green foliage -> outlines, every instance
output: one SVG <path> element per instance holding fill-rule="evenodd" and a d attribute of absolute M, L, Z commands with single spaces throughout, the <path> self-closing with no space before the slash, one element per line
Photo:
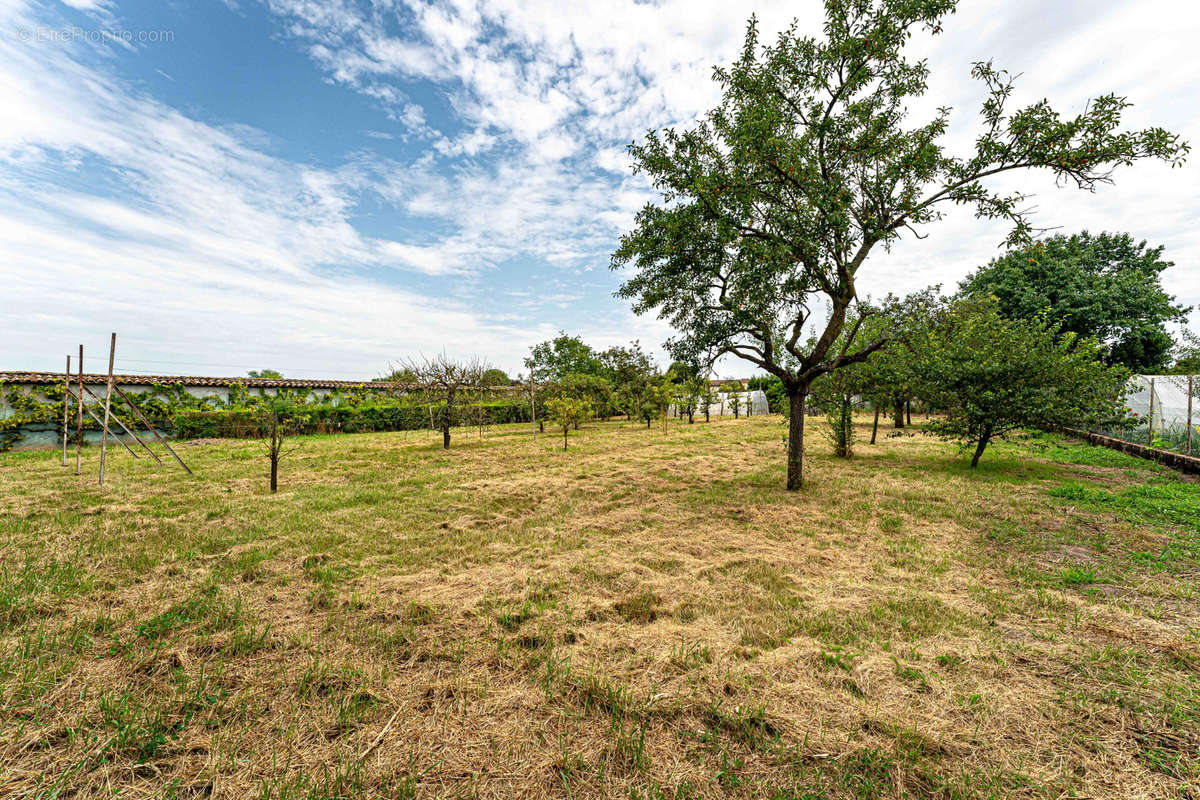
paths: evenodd
<path fill-rule="evenodd" d="M 734 381 L 729 381 L 721 386 L 721 390 L 726 396 L 726 405 L 733 410 L 735 418 L 740 417 L 740 409 L 742 408 L 744 399 L 744 390 L 741 383 Z"/>
<path fill-rule="evenodd" d="M 1106 347 L 1105 358 L 1110 363 L 1122 364 L 1134 372 L 1154 371 L 1167 361 L 1172 343 L 1165 324 L 1183 319 L 1191 309 L 1174 303 L 1174 298 L 1162 290 L 1161 273 L 1174 264 L 1162 258 L 1164 247 L 1149 248 L 1145 241 L 1137 242 L 1128 234 L 1101 234 L 1094 236 L 1086 231 L 1069 236 L 1058 235 L 1008 253 L 971 274 L 959 287 L 964 295 L 980 297 L 992 295 L 998 299 L 1000 312 L 1007 317 L 1029 319 L 1041 316 L 1060 325 L 1063 331 L 1096 338 Z"/>
<path fill-rule="evenodd" d="M 863 390 L 863 377 L 858 368 L 863 365 L 856 365 L 853 367 L 837 371 L 824 376 L 815 383 L 811 400 L 813 405 L 823 408 L 829 425 L 828 436 L 834 448 L 835 455 L 846 459 L 852 456 L 855 437 L 853 415 L 855 401 Z"/>
<path fill-rule="evenodd" d="M 386 375 L 380 377 L 373 380 L 373 382 L 385 382 L 411 385 L 417 383 L 418 378 L 414 371 L 410 368 L 394 369 Z"/>
<path fill-rule="evenodd" d="M 1181 333 L 1181 337 L 1172 354 L 1172 363 L 1168 373 L 1195 375 L 1200 374 L 1200 336 L 1188 329 L 1183 329 Z"/>
<path fill-rule="evenodd" d="M 942 106 L 931 121 L 912 125 L 908 115 L 928 90 L 928 62 L 906 58 L 904 48 L 915 30 L 941 31 L 942 18 L 954 11 L 957 0 L 827 0 L 824 37 L 801 36 L 793 24 L 770 45 L 760 43 L 756 20 L 751 19 L 741 55 L 732 65 L 713 70 L 722 94 L 720 104 L 691 129 L 653 131 L 629 148 L 637 172 L 646 175 L 662 195 L 662 202 L 644 207 L 612 258 L 613 270 L 633 269 L 619 291 L 639 314 L 654 311 L 678 331 L 666 347 L 680 361 L 730 352 L 781 379 L 789 396 L 804 394 L 816 377 L 866 358 L 884 339 L 862 340 L 853 326 L 846 332 L 847 315 L 857 303 L 856 275 L 876 245 L 890 246 L 906 230 L 916 230 L 940 220 L 947 204 L 972 206 L 977 216 L 1011 222 L 1010 244 L 1025 244 L 1032 230 L 1025 196 L 988 189 L 983 180 L 1004 172 L 1038 168 L 1085 189 L 1110 181 L 1112 167 L 1151 157 L 1179 165 L 1189 146 L 1160 127 L 1127 133 L 1119 129 L 1128 101 L 1112 94 L 1093 99 L 1079 116 L 1064 119 L 1043 100 L 1018 111 L 1007 107 L 1014 92 L 1012 77 L 988 63 L 977 63 L 972 72 L 986 94 L 982 109 L 983 128 L 968 156 L 950 156 L 942 148 L 951 109 Z M 789 428 L 788 487 L 800 488 L 802 429 Z M 819 300 L 830 309 L 822 331 L 805 345 L 800 339 Z"/>
<path fill-rule="evenodd" d="M 927 340 L 933 325 L 944 311 L 945 301 L 940 294 L 940 286 L 935 286 L 900 299 L 889 295 L 878 309 L 861 312 L 863 330 L 868 337 L 887 336 L 888 346 L 872 354 L 866 362 L 851 366 L 850 391 L 873 403 L 876 407 L 890 409 L 897 427 L 904 427 L 903 411 L 906 403 L 918 395 L 920 382 L 913 354 L 914 347 Z"/>
<path fill-rule="evenodd" d="M 606 378 L 599 375 L 594 375 L 578 373 L 568 373 L 558 383 L 558 391 L 562 394 L 588 401 L 593 413 L 597 416 L 606 418 L 614 412 L 616 403 L 611 382 Z"/>
<path fill-rule="evenodd" d="M 577 427 L 591 418 L 593 409 L 590 401 L 585 398 L 568 395 L 561 395 L 546 401 L 546 412 L 550 420 L 557 426 L 562 428 L 564 442 L 562 449 L 567 450 L 567 439 L 569 430 L 573 427 Z"/>
<path fill-rule="evenodd" d="M 611 384 L 613 409 L 623 412 L 631 419 L 639 416 L 657 370 L 653 361 L 641 348 L 640 343 L 636 340 L 626 347 L 614 346 L 600 353 L 598 357 L 601 363 L 602 374 Z"/>
<path fill-rule="evenodd" d="M 247 373 L 248 377 L 258 379 L 283 379 L 284 376 L 278 371 L 270 369 L 264 369 L 262 370 L 252 370 Z"/>
<path fill-rule="evenodd" d="M 676 377 L 673 372 L 668 371 L 665 375 L 660 376 L 652 382 L 649 388 L 646 402 L 643 409 L 643 414 L 648 424 L 650 418 L 647 414 L 647 410 L 662 419 L 664 432 L 666 431 L 668 409 L 673 401 L 677 394 L 677 386 Z"/>
<path fill-rule="evenodd" d="M 837 398 L 836 402 L 830 406 L 826 414 L 830 427 L 830 439 L 834 447 L 834 452 L 837 457 L 848 458 L 852 456 L 855 437 L 853 418 L 853 407 L 850 397 L 844 395 Z"/>
<path fill-rule="evenodd" d="M 947 415 L 928 424 L 927 431 L 975 448 L 971 466 L 975 466 L 990 440 L 1019 428 L 1063 425 L 1086 426 L 1110 419 L 1123 398 L 1128 374 L 1122 367 L 1108 367 L 1099 358 L 1101 347 L 1096 341 L 1060 333 L 1056 325 L 1040 319 L 1029 320 L 1007 319 L 1000 315 L 994 302 L 965 299 L 955 302 L 923 342 L 914 342 L 914 363 L 926 393 Z"/>
<path fill-rule="evenodd" d="M 423 404 L 392 402 L 377 402 L 358 406 L 319 404 L 294 406 L 291 410 L 295 418 L 294 433 L 304 434 L 415 430 L 430 428 L 430 408 Z M 257 408 L 179 412 L 174 417 L 174 435 L 180 439 L 213 438 L 259 438 L 265 434 L 263 416 Z M 530 421 L 530 410 L 527 404 L 513 401 L 479 403 L 490 424 L 503 424 Z M 435 408 L 433 413 L 436 424 L 438 415 Z"/>
<path fill-rule="evenodd" d="M 559 335 L 553 339 L 534 346 L 529 357 L 525 359 L 525 366 L 531 369 L 536 381 L 558 382 L 570 375 L 600 375 L 603 367 L 601 360 L 594 350 L 579 338 L 560 331 Z"/>
<path fill-rule="evenodd" d="M 482 381 L 485 386 L 503 386 L 508 385 L 512 382 L 509 377 L 503 370 L 496 368 L 490 368 L 485 370 L 482 376 Z"/>
<path fill-rule="evenodd" d="M 767 399 L 769 413 L 789 413 L 789 405 L 783 383 L 778 377 L 772 376 L 751 377 L 747 383 L 747 389 L 752 391 L 757 390 L 763 391 Z"/>
<path fill-rule="evenodd" d="M 560 392 L 587 399 L 592 405 L 595 416 L 606 418 L 616 413 L 626 413 L 631 419 L 639 416 L 642 407 L 646 402 L 655 371 L 653 362 L 636 341 L 625 347 L 615 346 L 598 353 L 579 338 L 561 332 L 555 339 L 535 345 L 525 362 L 537 382 L 553 393 Z"/>
<path fill-rule="evenodd" d="M 706 379 L 693 370 L 681 380 L 675 384 L 675 393 L 673 401 L 680 414 L 687 417 L 689 424 L 694 423 L 694 417 L 697 407 L 703 400 L 708 383 Z"/>
<path fill-rule="evenodd" d="M 36 391 L 28 393 L 22 391 L 16 386 L 7 385 L 0 380 L 0 394 L 9 410 L 9 415 L 0 419 L 0 453 L 9 450 L 22 436 L 22 429 L 32 424 L 55 424 L 61 434 L 62 405 L 65 383 L 61 383 Z"/>
<path fill-rule="evenodd" d="M 675 374 L 676 378 L 681 381 L 687 381 L 699 376 L 702 370 L 699 364 L 676 361 L 669 366 L 669 371 Z"/>

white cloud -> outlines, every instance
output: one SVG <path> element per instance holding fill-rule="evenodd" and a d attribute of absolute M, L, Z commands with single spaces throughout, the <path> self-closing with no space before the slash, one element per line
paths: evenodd
<path fill-rule="evenodd" d="M 235 355 L 261 349 L 309 356 L 291 359 L 369 374 L 385 362 L 419 349 L 479 352 L 511 367 L 513 342 L 524 342 L 538 327 L 517 328 L 496 323 L 463 302 L 432 297 L 369 277 L 367 270 L 393 269 L 441 276 L 483 266 L 477 255 L 488 247 L 453 238 L 421 244 L 365 237 L 350 224 L 350 214 L 365 188 L 366 168 L 353 163 L 333 172 L 287 161 L 258 149 L 266 137 L 202 124 L 126 87 L 100 67 L 87 65 L 87 52 L 69 46 L 43 47 L 0 39 L 0 267 L 7 278 L 5 326 L 12 354 L 42 354 L 49 345 L 62 351 L 79 339 L 117 326 L 125 346 L 153 352 Z M 0 12 L 5 29 L 40 21 L 23 7 Z M 51 331 L 27 322 L 50 306 L 67 310 Z M 105 191 L 68 189 L 82 180 Z"/>
<path fill-rule="evenodd" d="M 349 11 L 340 28 L 321 24 L 305 1 L 272 0 L 272 9 L 327 43 L 339 62 L 352 64 L 383 50 L 422 53 L 421 60 L 391 60 L 389 69 L 358 70 L 348 82 L 359 87 L 424 78 L 440 81 L 470 133 L 436 141 L 435 148 L 445 156 L 474 156 L 487 149 L 468 145 L 486 135 L 487 147 L 514 147 L 517 158 L 498 160 L 490 172 L 476 169 L 458 178 L 461 193 L 505 198 L 505 211 L 491 222 L 489 236 L 524 229 L 530 219 L 542 219 L 545 233 L 571 243 L 546 241 L 552 262 L 575 266 L 610 244 L 649 195 L 643 182 L 630 179 L 623 146 L 649 128 L 688 123 L 716 102 L 711 66 L 737 55 L 748 13 L 755 11 L 766 39 L 799 14 L 801 29 L 819 30 L 819 4 L 669 0 L 649 5 L 617 0 L 569 5 L 549 0 L 460 0 L 432 5 L 416 0 L 369 4 L 373 11 Z M 1199 61 L 1191 50 L 1200 35 L 1200 13 L 1168 0 L 1045 3 L 1041 0 L 994 0 L 963 4 L 940 37 L 921 37 L 913 46 L 931 60 L 932 92 L 913 109 L 920 116 L 947 102 L 956 108 L 948 141 L 961 149 L 971 146 L 981 94 L 968 75 L 972 60 L 994 58 L 999 65 L 1021 73 L 1016 102 L 1032 102 L 1046 95 L 1066 112 L 1078 112 L 1087 98 L 1110 91 L 1128 95 L 1140 104 L 1129 113 L 1130 125 L 1161 124 L 1200 140 Z M 1200 271 L 1191 266 L 1199 257 L 1196 164 L 1173 173 L 1149 164 L 1119 171 L 1116 184 L 1091 195 L 1056 188 L 1039 176 L 1022 176 L 1014 185 L 1038 189 L 1039 223 L 1067 228 L 1124 229 L 1164 244 L 1180 266 L 1166 276 L 1167 285 L 1190 302 L 1200 302 Z M 972 268 L 994 256 L 1005 231 L 956 212 L 924 241 L 909 240 L 870 262 L 862 283 L 874 292 L 917 289 L 929 282 L 953 284 Z M 517 180 L 527 191 L 510 193 L 501 188 Z M 591 224 L 577 237 L 575 219 Z"/>
<path fill-rule="evenodd" d="M 768 1 L 738 4 L 705 0 L 558 2 L 550 0 L 336 0 L 264 0 L 284 30 L 333 83 L 376 99 L 401 129 L 366 132 L 371 137 L 427 142 L 428 154 L 411 163 L 393 163 L 370 153 L 355 154 L 340 168 L 320 169 L 274 157 L 266 135 L 243 128 L 205 125 L 130 89 L 79 50 L 0 44 L 0 263 L 13 277 L 15 307 L 44 309 L 53 290 L 65 286 L 65 328 L 106 326 L 114 315 L 132 311 L 147 340 L 171 340 L 174 352 L 247 349 L 246 341 L 312 353 L 316 363 L 359 366 L 447 343 L 517 367 L 520 349 L 558 329 L 545 320 L 562 319 L 603 345 L 633 338 L 654 346 L 669 334 L 658 321 L 633 318 L 620 300 L 603 317 L 584 321 L 568 310 L 582 295 L 579 274 L 604 268 L 617 237 L 652 193 L 630 170 L 623 147 L 652 127 L 688 124 L 718 99 L 710 68 L 737 55 L 751 10 L 768 37 L 800 13 L 802 30 L 819 30 L 821 4 Z M 948 21 L 945 35 L 914 41 L 933 68 L 933 89 L 917 115 L 945 102 L 957 107 L 950 141 L 969 146 L 980 94 L 968 78 L 971 60 L 985 57 L 1024 75 L 1018 85 L 1022 103 L 1045 96 L 1064 109 L 1077 111 L 1088 96 L 1112 90 L 1135 99 L 1130 124 L 1161 124 L 1200 140 L 1200 62 L 1191 51 L 1200 34 L 1198 13 L 1169 0 L 976 0 Z M 1200 303 L 1200 236 L 1197 165 L 1176 172 L 1145 164 L 1118 172 L 1117 185 L 1088 196 L 1033 178 L 1042 224 L 1120 230 L 1164 244 L 1178 265 L 1165 280 L 1187 302 Z M 938 281 L 950 285 L 995 254 L 1004 230 L 956 211 L 924 241 L 909 240 L 869 262 L 861 282 L 870 292 L 910 291 Z M 520 315 L 480 309 L 478 271 L 496 269 L 515 259 L 551 266 L 510 289 L 530 291 L 532 305 Z M 403 209 L 420 232 L 393 242 L 365 236 L 351 222 L 364 196 Z M 121 191 L 89 195 L 66 175 L 102 171 Z M 24 4 L 0 12 L 5 28 L 35 22 Z M 418 105 L 432 85 L 454 113 Z M 405 291 L 380 276 L 417 276 Z"/>

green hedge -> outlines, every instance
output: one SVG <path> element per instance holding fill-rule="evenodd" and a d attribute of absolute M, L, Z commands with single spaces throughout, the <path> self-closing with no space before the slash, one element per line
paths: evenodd
<path fill-rule="evenodd" d="M 428 429 L 430 425 L 430 409 L 423 405 L 301 406 L 293 407 L 294 431 L 301 434 L 365 432 Z M 263 415 L 258 410 L 224 410 L 179 412 L 173 416 L 173 435 L 179 439 L 216 438 L 255 438 L 263 435 Z M 504 424 L 530 421 L 529 407 L 518 403 L 488 403 L 459 409 L 459 425 L 474 424 L 473 411 L 481 407 L 489 424 Z M 436 422 L 439 411 L 435 406 L 433 413 Z"/>

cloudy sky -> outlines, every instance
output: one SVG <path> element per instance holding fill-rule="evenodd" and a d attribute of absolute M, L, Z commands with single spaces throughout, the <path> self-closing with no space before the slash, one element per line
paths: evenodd
<path fill-rule="evenodd" d="M 119 371 L 234 375 L 266 366 L 297 377 L 372 377 L 392 361 L 418 353 L 478 354 L 514 372 L 528 347 L 564 328 L 601 347 L 638 338 L 655 350 L 668 333 L 659 321 L 635 318 L 613 292 L 621 278 L 607 269 L 615 241 L 651 193 L 629 170 L 623 146 L 652 127 L 688 123 L 715 103 L 710 67 L 734 57 L 751 10 L 771 34 L 796 16 L 806 30 L 819 31 L 819 2 L 475 0 L 0 0 L 0 369 L 61 369 L 64 356 L 83 341 L 91 369 L 102 370 L 109 330 L 119 331 Z M 1134 101 L 1129 125 L 1163 125 L 1200 144 L 1200 14 L 1189 0 L 966 0 L 940 36 L 914 42 L 934 71 L 929 104 L 955 107 L 951 144 L 969 145 L 981 93 L 969 78 L 970 62 L 985 58 L 1022 75 L 1016 100 L 1023 103 L 1047 97 L 1064 112 L 1078 112 L 1091 96 L 1113 91 Z M 1188 303 L 1200 304 L 1200 154 L 1181 170 L 1150 163 L 1119 171 L 1116 184 L 1090 196 L 1028 175 L 1043 226 L 1126 231 L 1168 248 L 1167 288 Z M 863 282 L 871 293 L 907 292 L 939 281 L 949 286 L 996 254 L 1004 230 L 961 213 L 870 262 Z"/>

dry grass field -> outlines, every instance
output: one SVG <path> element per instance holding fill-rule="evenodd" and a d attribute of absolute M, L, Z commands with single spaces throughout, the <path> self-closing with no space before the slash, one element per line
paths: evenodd
<path fill-rule="evenodd" d="M 371 434 L 310 438 L 282 463 L 280 494 L 268 494 L 261 445 L 240 440 L 183 444 L 195 477 L 114 451 L 106 487 L 95 486 L 98 451 L 89 449 L 82 481 L 48 452 L 0 454 L 0 791 L 4 797 L 413 798 L 1186 798 L 1200 795 L 1200 487 L 1148 463 L 1049 436 L 1026 437 L 991 449 L 973 474 L 953 446 L 908 431 L 867 446 L 865 420 L 854 459 L 836 460 L 814 420 L 805 492 L 783 492 L 783 427 L 776 416 L 649 429 L 616 421 L 572 433 L 570 451 L 550 433 L 532 443 L 525 427 L 459 434 L 448 453 L 431 434 Z"/>

